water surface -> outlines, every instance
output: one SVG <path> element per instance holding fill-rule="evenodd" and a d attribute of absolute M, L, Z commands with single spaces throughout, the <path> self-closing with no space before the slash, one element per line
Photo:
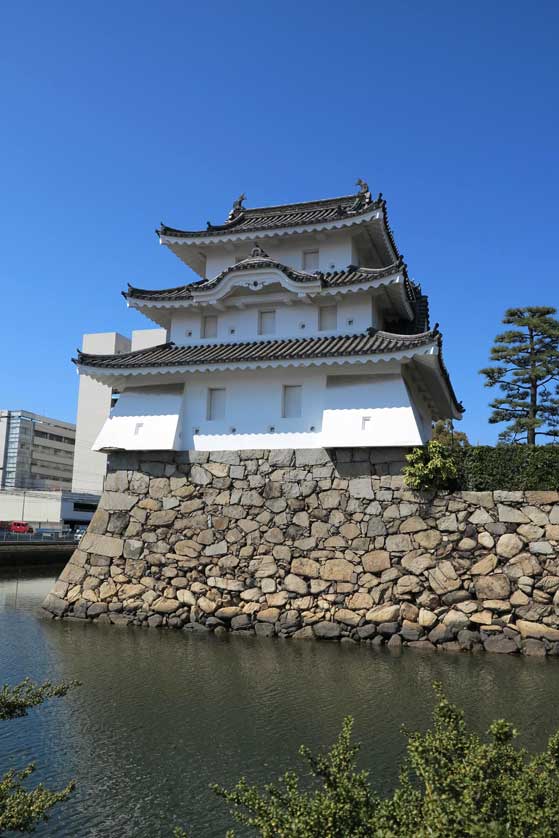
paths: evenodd
<path fill-rule="evenodd" d="M 302 742 L 314 747 L 330 744 L 346 714 L 354 715 L 356 737 L 362 742 L 361 763 L 369 769 L 374 786 L 388 792 L 396 780 L 405 742 L 400 726 L 426 727 L 433 704 L 432 681 L 441 681 L 450 697 L 465 705 L 469 721 L 483 730 L 494 717 L 507 716 L 523 731 L 522 740 L 531 748 L 541 747 L 559 723 L 559 660 L 462 654 L 376 651 L 355 645 L 229 637 L 192 636 L 182 632 L 55 621 L 40 616 L 39 604 L 52 585 L 55 569 L 0 572 L 0 682 L 14 683 L 22 678 L 79 679 L 83 685 L 64 699 L 53 700 L 23 719 L 0 723 L 0 769 L 37 762 L 37 778 L 56 788 L 75 778 L 78 790 L 36 834 L 40 836 L 151 838 L 170 836 L 174 825 L 187 826 L 191 838 L 222 836 L 231 824 L 225 805 L 207 788 L 212 781 L 231 786 L 241 776 L 263 783 L 297 762 L 296 751 Z"/>

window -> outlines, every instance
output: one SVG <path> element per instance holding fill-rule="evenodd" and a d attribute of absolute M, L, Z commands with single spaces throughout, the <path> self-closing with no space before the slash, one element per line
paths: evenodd
<path fill-rule="evenodd" d="M 262 310 L 259 313 L 258 334 L 262 335 L 275 334 L 275 310 Z"/>
<path fill-rule="evenodd" d="M 318 270 L 319 266 L 319 249 L 309 250 L 303 252 L 303 269 L 308 272 L 313 272 Z"/>
<path fill-rule="evenodd" d="M 337 305 L 329 305 L 319 307 L 319 330 L 323 331 L 336 329 L 337 325 Z"/>
<path fill-rule="evenodd" d="M 283 418 L 297 418 L 301 417 L 302 411 L 302 385 L 283 385 L 282 414 Z"/>
<path fill-rule="evenodd" d="M 210 388 L 208 391 L 207 416 L 207 420 L 219 420 L 225 418 L 225 400 L 226 392 L 225 388 Z"/>
<path fill-rule="evenodd" d="M 207 315 L 202 318 L 202 338 L 213 338 L 217 337 L 217 321 L 218 319 L 216 315 Z"/>
<path fill-rule="evenodd" d="M 97 504 L 88 503 L 84 502 L 74 502 L 73 507 L 74 511 L 79 512 L 95 512 L 97 508 Z"/>
<path fill-rule="evenodd" d="M 75 439 L 48 433 L 37 431 L 34 432 L 34 437 L 49 439 L 54 441 L 66 443 L 71 445 L 75 445 Z"/>

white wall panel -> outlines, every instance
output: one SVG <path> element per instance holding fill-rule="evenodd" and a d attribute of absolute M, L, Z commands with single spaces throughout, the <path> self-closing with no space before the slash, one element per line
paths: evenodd
<path fill-rule="evenodd" d="M 121 395 L 95 442 L 94 447 L 96 451 L 119 448 L 126 450 L 173 450 L 182 447 L 180 440 L 183 397 L 183 386 L 168 386 L 166 387 L 148 387 L 125 390 Z"/>
<path fill-rule="evenodd" d="M 276 335 L 280 337 L 307 337 L 328 334 L 319 330 L 319 310 L 321 304 L 330 303 L 330 298 L 325 298 L 309 303 L 295 302 L 291 305 L 279 304 L 272 304 L 263 300 L 259 303 L 259 296 L 255 293 L 254 304 L 242 309 L 228 309 L 218 312 L 217 336 L 206 341 L 210 343 L 255 340 L 259 339 L 259 311 L 275 308 Z M 371 326 L 379 327 L 379 320 L 370 294 L 357 292 L 338 297 L 337 303 L 337 327 L 330 333 L 351 334 L 362 333 Z M 204 341 L 202 337 L 202 316 L 209 311 L 209 307 L 195 312 L 177 311 L 173 313 L 169 339 L 178 345 L 193 345 Z"/>
<path fill-rule="evenodd" d="M 328 240 L 310 236 L 296 235 L 273 241 L 267 239 L 262 240 L 261 244 L 268 256 L 273 259 L 297 270 L 303 270 L 303 255 L 304 251 L 319 249 L 319 270 L 326 272 L 333 270 L 343 269 L 352 263 L 353 251 L 351 234 L 346 231 L 338 233 L 330 233 Z M 207 256 L 206 269 L 206 278 L 212 279 L 235 262 L 237 258 L 248 258 L 255 244 L 255 240 L 241 243 L 237 243 L 234 247 L 228 246 L 214 246 Z"/>

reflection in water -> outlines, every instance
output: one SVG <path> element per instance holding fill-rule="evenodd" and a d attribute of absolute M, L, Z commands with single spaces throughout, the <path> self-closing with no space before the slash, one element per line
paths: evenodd
<path fill-rule="evenodd" d="M 559 684 L 559 661 L 550 660 L 405 652 L 399 655 L 350 645 L 230 637 L 222 638 L 190 636 L 180 632 L 116 627 L 41 619 L 36 608 L 53 581 L 50 574 L 19 579 L 15 608 L 15 578 L 0 578 L 0 681 L 15 681 L 23 677 L 79 679 L 84 685 L 65 699 L 51 703 L 27 717 L 0 726 L 2 766 L 37 760 L 39 778 L 55 787 L 74 777 L 79 785 L 75 794 L 37 834 L 57 836 L 170 836 L 175 823 L 185 824 L 194 838 L 223 835 L 229 822 L 224 805 L 207 789 L 210 781 L 231 785 L 242 775 L 262 783 L 295 762 L 298 745 L 303 742 L 313 747 L 328 744 L 338 732 L 343 715 L 354 715 L 356 736 L 363 743 L 362 758 L 379 790 L 388 791 L 396 780 L 404 746 L 400 725 L 426 726 L 433 703 L 432 681 L 441 680 L 450 696 L 465 705 L 469 720 L 482 729 L 496 716 L 507 715 L 520 727 L 530 747 L 540 747 L 559 721 L 555 698 Z"/>

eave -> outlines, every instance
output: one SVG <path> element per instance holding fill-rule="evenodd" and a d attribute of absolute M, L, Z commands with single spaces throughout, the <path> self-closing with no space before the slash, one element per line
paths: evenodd
<path fill-rule="evenodd" d="M 370 364 L 380 365 L 395 361 L 402 362 L 412 359 L 419 355 L 427 356 L 436 354 L 436 348 L 432 346 L 414 350 L 405 350 L 378 355 L 360 355 L 349 357 L 341 357 L 337 356 L 305 359 L 274 360 L 216 364 L 207 364 L 161 367 L 148 367 L 136 369 L 104 369 L 78 364 L 78 372 L 100 382 L 121 388 L 133 384 L 152 385 L 163 380 L 167 382 L 178 382 L 185 374 L 212 373 L 220 373 L 236 371 L 248 371 L 266 369 L 328 367 L 352 367 Z"/>
<path fill-rule="evenodd" d="M 109 356 L 95 356 L 79 352 L 74 362 L 81 373 L 103 382 L 121 386 L 140 376 L 144 383 L 152 383 L 166 376 L 180 377 L 185 374 L 261 369 L 266 368 L 355 365 L 392 361 L 423 360 L 428 366 L 428 384 L 445 392 L 451 415 L 460 419 L 464 409 L 456 398 L 442 356 L 442 335 L 435 329 L 418 335 L 398 335 L 370 330 L 364 335 L 342 335 L 319 338 L 304 338 L 254 341 L 235 344 L 180 346 L 170 343 L 121 355 Z"/>
<path fill-rule="evenodd" d="M 161 244 L 170 245 L 212 245 L 225 243 L 258 240 L 265 238 L 278 237 L 340 229 L 383 219 L 384 214 L 382 207 L 370 209 L 359 215 L 338 218 L 339 219 L 266 228 L 260 227 L 245 230 L 241 229 L 217 230 L 202 234 L 176 231 L 170 232 L 170 227 L 157 231 Z"/>
<path fill-rule="evenodd" d="M 399 253 L 388 223 L 384 202 L 379 207 L 370 209 L 358 215 L 323 222 L 307 223 L 267 229 L 219 231 L 202 237 L 158 231 L 160 244 L 166 246 L 179 258 L 201 276 L 205 276 L 205 253 L 214 246 L 240 244 L 244 242 L 252 242 L 298 236 L 305 236 L 328 232 L 348 230 L 360 227 L 368 228 L 381 250 L 383 258 L 387 264 L 398 260 Z"/>
<path fill-rule="evenodd" d="M 224 234 L 243 232 L 259 233 L 266 230 L 314 225 L 325 222 L 358 217 L 385 205 L 381 194 L 374 200 L 367 184 L 359 178 L 356 184 L 360 188 L 356 194 L 296 203 L 247 208 L 243 205 L 247 195 L 242 195 L 234 204 L 226 221 L 220 225 L 207 222 L 206 230 L 186 230 L 170 227 L 162 223 L 156 234 L 181 239 L 207 239 Z"/>
<path fill-rule="evenodd" d="M 245 307 L 247 300 L 230 297 L 232 291 L 245 286 L 249 296 L 255 295 L 254 303 L 258 304 L 259 300 L 256 295 L 272 284 L 280 284 L 290 301 L 326 298 L 355 293 L 376 291 L 382 288 L 388 295 L 392 309 L 402 318 L 412 320 L 414 315 L 415 291 L 407 276 L 406 266 L 401 261 L 382 269 L 351 269 L 324 274 L 306 274 L 269 259 L 248 259 L 241 263 L 228 267 L 217 278 L 159 291 L 151 291 L 130 287 L 123 294 L 128 306 L 136 309 L 163 327 L 169 327 L 173 310 L 184 310 L 206 308 L 219 305 L 227 307 Z"/>

